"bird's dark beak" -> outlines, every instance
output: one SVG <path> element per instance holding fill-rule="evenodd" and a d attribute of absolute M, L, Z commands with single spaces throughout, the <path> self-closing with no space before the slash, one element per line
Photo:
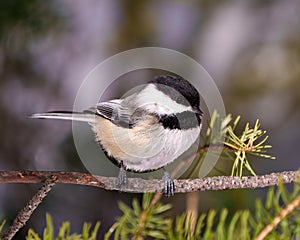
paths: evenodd
<path fill-rule="evenodd" d="M 196 108 L 193 108 L 194 113 L 198 115 L 203 116 L 203 113 L 199 107 L 194 107 Z"/>

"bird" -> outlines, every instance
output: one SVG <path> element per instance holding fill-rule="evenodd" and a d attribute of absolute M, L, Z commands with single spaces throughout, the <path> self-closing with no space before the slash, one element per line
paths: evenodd
<path fill-rule="evenodd" d="M 166 171 L 165 167 L 179 157 L 191 147 L 198 139 L 202 125 L 201 121 L 203 113 L 200 108 L 200 95 L 196 88 L 187 80 L 177 75 L 161 75 L 154 78 L 137 91 L 123 98 L 106 101 L 97 103 L 95 106 L 81 112 L 63 111 L 56 111 L 37 113 L 30 116 L 31 118 L 46 119 L 56 119 L 78 121 L 86 122 L 90 124 L 95 135 L 95 139 L 99 144 L 105 154 L 112 163 L 119 167 L 118 184 L 121 187 L 127 184 L 127 177 L 126 172 L 148 172 L 155 171 L 159 169 L 163 169 L 164 194 L 167 196 L 173 196 L 175 189 L 174 182 L 170 174 Z"/>

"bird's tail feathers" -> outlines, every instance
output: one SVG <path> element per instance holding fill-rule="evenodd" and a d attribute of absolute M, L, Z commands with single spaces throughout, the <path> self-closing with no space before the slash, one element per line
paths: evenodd
<path fill-rule="evenodd" d="M 76 112 L 58 111 L 54 111 L 52 112 L 40 113 L 36 113 L 30 116 L 30 118 L 45 119 L 52 119 L 65 120 L 80 121 L 84 122 L 93 123 L 95 122 L 95 114 L 94 114 L 90 112 Z"/>

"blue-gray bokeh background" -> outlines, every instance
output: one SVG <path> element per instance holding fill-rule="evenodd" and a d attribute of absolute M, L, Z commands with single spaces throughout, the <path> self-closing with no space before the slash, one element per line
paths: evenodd
<path fill-rule="evenodd" d="M 257 173 L 266 173 L 285 170 L 295 170 L 299 168 L 300 116 L 300 2 L 296 0 L 286 1 L 193 1 L 189 3 L 180 1 L 118 1 L 114 0 L 92 1 L 72 0 L 44 2 L 34 0 L 26 1 L 18 0 L 12 1 L 6 0 L 0 2 L 0 123 L 1 127 L 0 160 L 1 170 L 49 170 L 86 171 L 76 153 L 72 137 L 72 127 L 70 122 L 38 121 L 26 118 L 32 113 L 48 110 L 67 110 L 72 109 L 78 88 L 86 76 L 97 64 L 118 52 L 138 47 L 153 46 L 170 48 L 191 56 L 204 66 L 215 81 L 222 95 L 227 111 L 235 116 L 241 115 L 244 122 L 248 121 L 253 124 L 258 117 L 270 136 L 269 143 L 274 146 L 270 153 L 278 158 L 274 161 L 256 158 L 252 163 Z M 74 231 L 79 231 L 84 221 L 94 222 L 99 219 L 102 223 L 101 232 L 102 235 L 120 214 L 116 203 L 121 200 L 129 203 L 133 196 L 140 198 L 140 194 L 127 194 L 105 191 L 93 188 L 67 185 L 57 185 L 33 215 L 27 226 L 40 231 L 44 225 L 45 212 L 51 212 L 57 225 L 64 220 L 70 220 Z M 200 211 L 206 211 L 210 208 L 228 207 L 232 210 L 249 207 L 253 209 L 253 199 L 261 194 L 261 190 L 238 191 L 200 193 Z M 35 192 L 39 186 L 26 184 L 0 184 L 0 217 L 11 221 L 18 211 Z M 134 85 L 141 77 L 147 79 L 150 75 L 139 73 L 126 75 L 106 93 L 103 99 L 121 96 L 124 89 Z M 171 214 L 185 211 L 185 195 L 181 194 L 163 201 L 172 203 L 177 208 Z"/>

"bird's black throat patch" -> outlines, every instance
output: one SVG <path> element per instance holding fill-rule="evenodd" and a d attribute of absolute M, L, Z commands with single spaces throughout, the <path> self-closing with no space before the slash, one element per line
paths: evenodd
<path fill-rule="evenodd" d="M 191 111 L 186 111 L 179 113 L 175 114 L 165 115 L 160 116 L 159 121 L 163 126 L 164 128 L 169 129 L 191 129 L 196 127 L 200 125 L 201 123 L 201 116 Z"/>

